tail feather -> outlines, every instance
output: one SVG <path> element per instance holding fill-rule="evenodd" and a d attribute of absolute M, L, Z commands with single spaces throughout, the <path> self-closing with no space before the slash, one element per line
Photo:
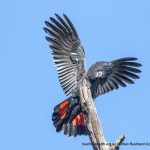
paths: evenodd
<path fill-rule="evenodd" d="M 52 120 L 57 132 L 63 131 L 64 134 L 69 136 L 86 135 L 87 135 L 86 126 L 85 128 L 84 117 L 81 108 L 80 104 L 79 99 L 78 97 L 69 97 L 69 98 L 65 100 L 56 106 L 55 105 L 54 111 L 52 115 Z"/>
<path fill-rule="evenodd" d="M 67 100 L 65 100 L 59 104 L 56 106 L 55 105 L 54 112 L 57 113 L 58 111 L 62 111 L 67 108 L 67 107 L 69 103 L 69 101 Z"/>

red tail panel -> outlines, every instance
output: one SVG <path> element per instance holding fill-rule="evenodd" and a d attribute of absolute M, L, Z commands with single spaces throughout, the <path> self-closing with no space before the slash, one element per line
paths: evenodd
<path fill-rule="evenodd" d="M 81 109 L 80 102 L 78 98 L 71 97 L 58 104 L 54 109 L 54 111 L 52 115 L 52 120 L 57 132 L 62 131 L 63 131 L 65 135 L 72 136 L 83 135 L 87 135 L 87 133 L 84 121 L 84 117 Z"/>
<path fill-rule="evenodd" d="M 72 121 L 73 126 L 83 125 L 84 127 L 84 120 L 83 113 L 81 111 Z"/>

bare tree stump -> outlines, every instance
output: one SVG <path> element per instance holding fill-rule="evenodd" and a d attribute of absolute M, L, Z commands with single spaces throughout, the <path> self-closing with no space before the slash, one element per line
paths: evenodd
<path fill-rule="evenodd" d="M 125 138 L 126 137 L 122 134 L 115 143 L 114 145 L 109 145 L 107 141 L 105 140 L 103 132 L 100 121 L 98 117 L 96 109 L 91 94 L 90 86 L 86 80 L 87 79 L 83 79 L 82 85 L 80 87 L 80 99 L 82 108 L 85 113 L 84 114 L 85 122 L 89 135 L 89 136 L 93 150 L 117 150 L 119 149 L 119 145 L 122 143 Z"/>

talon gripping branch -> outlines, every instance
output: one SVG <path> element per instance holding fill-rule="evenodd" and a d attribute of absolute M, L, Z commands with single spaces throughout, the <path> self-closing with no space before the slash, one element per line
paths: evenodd
<path fill-rule="evenodd" d="M 51 43 L 50 48 L 52 49 L 52 53 L 55 64 L 57 68 L 59 81 L 66 95 L 71 95 L 68 98 L 56 106 L 55 105 L 54 111 L 52 115 L 52 120 L 57 132 L 62 131 L 66 135 L 71 136 L 84 135 L 88 135 L 84 121 L 83 114 L 80 104 L 79 93 L 79 88 L 83 77 L 85 77 L 90 85 L 92 96 L 94 100 L 98 95 L 102 95 L 120 87 L 125 87 L 129 84 L 134 84 L 134 81 L 131 79 L 137 79 L 140 77 L 136 74 L 142 72 L 136 68 L 141 66 L 141 64 L 136 62 L 137 58 L 133 57 L 128 57 L 122 58 L 108 62 L 109 61 L 101 61 L 97 62 L 90 67 L 88 71 L 86 71 L 85 66 L 85 53 L 75 28 L 68 17 L 65 15 L 63 15 L 63 18 L 56 14 L 55 13 L 56 19 L 50 17 L 50 22 L 45 21 L 46 27 L 44 27 L 44 31 L 47 33 L 46 40 Z"/>

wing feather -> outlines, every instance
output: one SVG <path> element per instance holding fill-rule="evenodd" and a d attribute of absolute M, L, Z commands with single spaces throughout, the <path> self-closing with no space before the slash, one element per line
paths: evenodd
<path fill-rule="evenodd" d="M 55 14 L 56 18 L 54 18 L 50 17 L 50 22 L 46 21 L 45 20 L 46 27 L 44 27 L 44 31 L 49 35 L 46 38 L 47 41 L 51 43 L 50 48 L 52 49 L 52 53 L 55 65 L 57 68 L 59 81 L 63 89 L 65 94 L 68 95 L 71 93 L 73 93 L 75 89 L 76 89 L 78 84 L 77 84 L 83 76 L 85 72 L 85 57 L 84 50 L 82 46 L 76 30 L 69 18 L 64 14 L 63 13 L 63 18 L 61 17 L 57 14 Z"/>
<path fill-rule="evenodd" d="M 134 84 L 134 83 L 133 79 L 137 79 L 140 77 L 135 73 L 139 73 L 142 72 L 138 69 L 136 68 L 142 66 L 140 63 L 136 62 L 134 62 L 138 59 L 134 57 L 124 57 L 126 58 L 122 58 L 109 62 L 98 62 L 91 66 L 91 68 L 89 69 L 87 74 L 90 80 L 91 84 L 91 89 L 93 98 L 95 98 L 99 95 L 101 95 L 107 93 L 112 90 L 117 89 L 121 86 L 122 87 L 126 87 L 128 83 L 129 84 Z M 102 76 L 97 78 L 95 74 L 99 69 L 101 70 L 103 75 Z"/>

